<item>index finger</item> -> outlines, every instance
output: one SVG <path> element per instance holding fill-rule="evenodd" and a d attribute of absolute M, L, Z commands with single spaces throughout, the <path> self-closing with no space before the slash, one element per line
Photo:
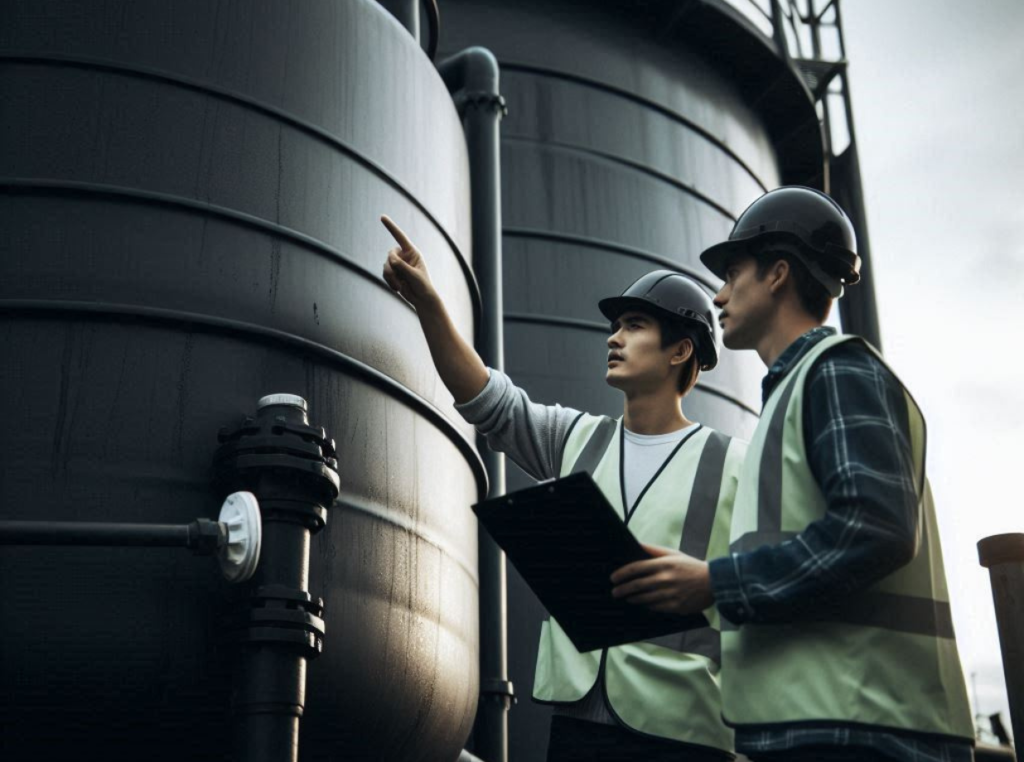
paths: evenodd
<path fill-rule="evenodd" d="M 381 215 L 381 221 L 393 237 L 400 245 L 404 251 L 410 252 L 416 249 L 414 246 L 401 228 L 392 220 L 386 215 Z"/>

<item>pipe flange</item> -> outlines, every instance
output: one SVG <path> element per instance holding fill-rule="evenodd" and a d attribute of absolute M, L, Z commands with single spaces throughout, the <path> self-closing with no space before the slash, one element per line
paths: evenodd
<path fill-rule="evenodd" d="M 460 91 L 452 95 L 457 110 L 460 114 L 467 108 L 476 108 L 496 111 L 501 117 L 508 117 L 507 103 L 502 95 L 484 91 Z"/>
<path fill-rule="evenodd" d="M 251 492 L 235 492 L 228 496 L 222 506 L 218 521 L 226 526 L 228 531 L 227 541 L 218 553 L 218 560 L 223 575 L 229 582 L 238 583 L 249 580 L 253 575 L 258 565 L 261 547 L 262 533 L 262 525 L 258 501 Z"/>

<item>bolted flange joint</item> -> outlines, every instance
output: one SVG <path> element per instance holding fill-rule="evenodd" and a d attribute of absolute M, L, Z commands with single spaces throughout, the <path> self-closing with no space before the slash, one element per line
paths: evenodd
<path fill-rule="evenodd" d="M 322 652 L 325 627 L 323 619 L 323 599 L 311 597 L 307 592 L 278 585 L 266 585 L 260 587 L 251 595 L 243 618 L 236 621 L 235 636 L 242 643 L 272 645 L 296 651 L 309 660 L 315 658 Z"/>
<path fill-rule="evenodd" d="M 334 439 L 328 438 L 323 428 L 310 425 L 303 405 L 276 402 L 280 398 L 288 398 L 292 395 L 273 395 L 264 399 L 256 416 L 245 418 L 239 427 L 222 429 L 217 436 L 221 444 L 214 457 L 215 483 L 224 492 L 247 490 L 257 494 L 261 502 L 267 501 L 266 518 L 273 518 L 275 512 L 293 512 L 314 531 L 321 529 L 326 519 L 326 511 L 338 496 L 340 488 Z"/>

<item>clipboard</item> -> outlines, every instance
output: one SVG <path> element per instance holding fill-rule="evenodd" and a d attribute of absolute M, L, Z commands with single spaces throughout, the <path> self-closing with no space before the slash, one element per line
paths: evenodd
<path fill-rule="evenodd" d="M 612 597 L 611 572 L 628 563 L 651 557 L 634 537 L 587 473 L 578 473 L 473 505 L 476 515 L 550 613 L 581 653 L 708 626 L 703 614 L 683 616 L 659 613 Z"/>

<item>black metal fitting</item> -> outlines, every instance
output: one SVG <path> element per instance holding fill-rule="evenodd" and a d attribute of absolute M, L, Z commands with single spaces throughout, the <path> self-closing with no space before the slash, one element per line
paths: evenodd
<path fill-rule="evenodd" d="M 281 404 L 266 404 L 255 417 L 246 417 L 241 426 L 234 429 L 222 429 L 217 436 L 221 444 L 215 455 L 215 479 L 218 487 L 225 492 L 244 490 L 253 491 L 260 500 L 279 497 L 286 502 L 306 502 L 308 507 L 299 511 L 311 515 L 321 529 L 326 519 L 326 510 L 338 496 L 340 488 L 334 439 L 328 438 L 323 428 L 309 425 L 305 410 L 295 405 Z M 272 494 L 262 494 L 256 490 L 262 486 Z M 264 521 L 269 520 L 265 510 Z"/>
<path fill-rule="evenodd" d="M 465 91 L 458 91 L 452 94 L 452 98 L 457 110 L 462 113 L 468 108 L 473 108 L 496 111 L 503 117 L 508 115 L 507 103 L 502 95 L 484 91 L 469 92 Z"/>
<path fill-rule="evenodd" d="M 319 598 L 314 599 L 306 591 L 288 588 L 277 585 L 267 585 L 258 588 L 250 597 L 244 618 L 236 621 L 236 637 L 240 642 L 278 645 L 296 650 L 308 659 L 316 658 L 322 652 L 325 627 L 323 619 L 323 600 Z"/>
<path fill-rule="evenodd" d="M 260 503 L 263 526 L 261 558 L 253 590 L 230 627 L 229 637 L 240 646 L 241 653 L 236 670 L 232 700 L 233 722 L 233 758 L 239 762 L 298 762 L 299 724 L 304 711 L 307 663 L 322 652 L 325 634 L 322 600 L 309 595 L 308 586 L 310 537 L 325 527 L 327 512 L 340 492 L 335 445 L 321 427 L 310 425 L 304 399 L 291 395 L 272 395 L 259 400 L 257 416 L 247 417 L 238 428 L 221 430 L 214 462 L 215 483 L 222 492 L 250 490 Z"/>
<path fill-rule="evenodd" d="M 481 698 L 485 700 L 497 702 L 502 705 L 504 711 L 508 711 L 518 700 L 514 693 L 513 683 L 511 681 L 491 678 L 482 678 L 480 689 Z"/>
<path fill-rule="evenodd" d="M 200 517 L 188 526 L 188 537 L 187 546 L 197 555 L 215 555 L 227 544 L 229 533 L 225 524 Z"/>

